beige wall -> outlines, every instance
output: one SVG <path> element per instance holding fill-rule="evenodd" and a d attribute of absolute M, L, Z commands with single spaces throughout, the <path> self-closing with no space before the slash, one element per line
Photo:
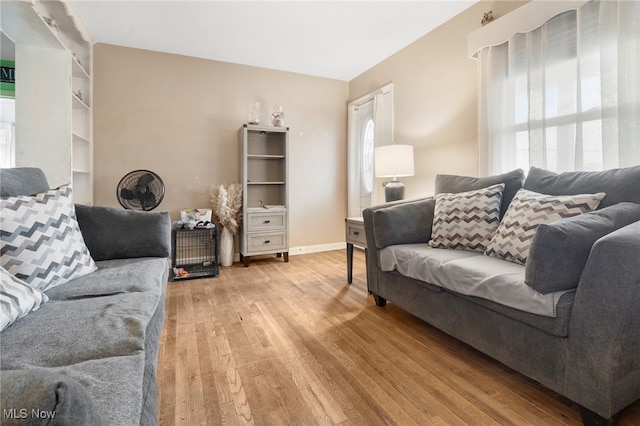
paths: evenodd
<path fill-rule="evenodd" d="M 137 169 L 150 169 L 161 176 L 166 186 L 166 197 L 157 210 L 169 211 L 175 220 L 182 207 L 210 207 L 208 192 L 210 184 L 238 182 L 237 130 L 247 120 L 248 102 L 253 99 L 260 101 L 262 107 L 261 124 L 270 124 L 269 118 L 274 105 L 283 105 L 286 118 L 285 124 L 290 127 L 290 246 L 303 247 L 344 241 L 344 218 L 346 210 L 346 103 L 349 94 L 347 82 L 259 68 L 97 43 L 94 50 L 94 143 L 95 205 L 119 206 L 115 194 L 117 183 L 127 172 Z"/>
<path fill-rule="evenodd" d="M 255 99 L 262 103 L 262 123 L 268 123 L 273 105 L 283 104 L 290 133 L 291 158 L 290 163 L 290 246 L 307 247 L 344 241 L 344 217 L 346 213 L 346 103 L 390 82 L 394 83 L 395 142 L 415 145 L 416 176 L 402 179 L 407 185 L 407 199 L 431 194 L 436 173 L 477 175 L 477 111 L 476 62 L 467 57 L 467 35 L 479 27 L 483 12 L 491 10 L 497 19 L 527 1 L 482 1 L 349 82 L 340 81 L 259 68 L 102 44 L 96 44 L 94 52 L 94 138 L 95 204 L 118 206 L 114 191 L 120 178 L 133 169 L 146 168 L 156 172 L 165 180 L 167 194 L 159 209 L 169 211 L 175 220 L 181 207 L 209 207 L 208 190 L 210 184 L 237 182 L 237 129 L 246 121 L 249 101 Z"/>
<path fill-rule="evenodd" d="M 467 35 L 479 27 L 484 12 L 492 11 L 496 20 L 527 1 L 481 1 L 436 29 L 357 77 L 349 83 L 349 99 L 354 100 L 389 82 L 394 83 L 394 139 L 396 143 L 413 145 L 415 153 L 415 176 L 401 179 L 406 185 L 406 199 L 433 194 L 435 174 L 452 174 L 477 175 L 477 94 L 476 61 L 467 57 Z"/>

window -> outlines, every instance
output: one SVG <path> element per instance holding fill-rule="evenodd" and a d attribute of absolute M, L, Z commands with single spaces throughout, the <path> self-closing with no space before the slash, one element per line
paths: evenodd
<path fill-rule="evenodd" d="M 513 35 L 506 43 L 481 50 L 481 96 L 480 126 L 481 169 L 486 174 L 501 173 L 517 167 L 526 170 L 532 165 L 559 172 L 577 170 L 599 170 L 640 164 L 640 124 L 638 119 L 640 110 L 640 32 L 635 23 L 640 16 L 640 2 L 592 1 L 577 10 L 567 11 L 552 18 L 535 30 Z"/>
<path fill-rule="evenodd" d="M 0 167 L 2 168 L 15 167 L 15 100 L 12 98 L 0 97 Z"/>
<path fill-rule="evenodd" d="M 362 134 L 362 155 L 361 160 L 362 164 L 361 171 L 362 172 L 361 181 L 365 193 L 369 194 L 373 191 L 374 169 L 374 124 L 373 119 L 369 118 L 366 122 Z"/>
<path fill-rule="evenodd" d="M 14 143 L 15 139 L 14 130 L 14 123 L 10 122 L 0 122 L 0 168 L 7 168 L 15 166 Z"/>

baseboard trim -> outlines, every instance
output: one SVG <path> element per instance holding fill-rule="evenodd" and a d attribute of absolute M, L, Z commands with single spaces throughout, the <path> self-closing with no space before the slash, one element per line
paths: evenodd
<path fill-rule="evenodd" d="M 346 242 L 339 242 L 335 243 L 322 244 L 318 245 L 306 246 L 290 247 L 289 251 L 289 255 L 298 255 L 329 251 L 344 249 L 346 248 Z"/>

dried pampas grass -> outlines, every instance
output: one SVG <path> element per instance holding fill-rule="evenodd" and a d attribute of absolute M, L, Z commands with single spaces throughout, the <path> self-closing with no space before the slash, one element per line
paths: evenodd
<path fill-rule="evenodd" d="M 211 196 L 213 211 L 217 218 L 218 224 L 222 227 L 226 228 L 234 234 L 236 233 L 241 221 L 242 195 L 242 185 L 238 183 L 231 184 L 225 189 L 224 185 L 212 185 L 209 192 Z"/>

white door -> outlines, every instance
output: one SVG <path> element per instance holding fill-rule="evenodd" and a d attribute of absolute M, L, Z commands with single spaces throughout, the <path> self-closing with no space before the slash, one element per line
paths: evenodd
<path fill-rule="evenodd" d="M 392 83 L 378 90 L 350 103 L 348 110 L 348 123 L 349 129 L 348 150 L 348 217 L 360 217 L 364 209 L 372 205 L 379 204 L 381 191 L 377 190 L 375 183 L 374 164 L 374 147 L 391 143 L 392 133 L 393 104 L 392 99 Z"/>

